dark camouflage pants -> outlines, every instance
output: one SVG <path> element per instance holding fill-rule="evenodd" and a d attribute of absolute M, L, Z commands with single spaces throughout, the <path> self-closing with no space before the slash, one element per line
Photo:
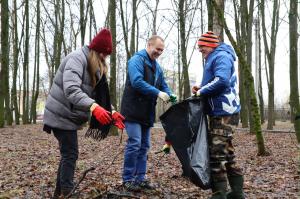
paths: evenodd
<path fill-rule="evenodd" d="M 212 182 L 226 181 L 226 175 L 242 175 L 242 171 L 238 168 L 234 159 L 235 157 L 234 152 L 234 148 L 232 144 L 232 135 L 234 131 L 234 126 L 229 124 L 230 117 L 210 117 L 209 120 L 209 136 L 208 136 L 210 159 L 211 172 Z"/>

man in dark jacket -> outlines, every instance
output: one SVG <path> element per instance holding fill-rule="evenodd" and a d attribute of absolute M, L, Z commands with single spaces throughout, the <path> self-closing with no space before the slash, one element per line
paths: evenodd
<path fill-rule="evenodd" d="M 234 149 L 232 143 L 233 126 L 230 125 L 229 122 L 232 116 L 239 113 L 240 109 L 239 97 L 237 91 L 237 78 L 234 65 L 235 57 L 235 53 L 231 46 L 224 43 L 220 43 L 218 38 L 213 32 L 209 31 L 201 36 L 198 42 L 199 51 L 201 52 L 205 61 L 201 86 L 195 85 L 191 91 L 198 96 L 203 96 L 206 102 L 207 112 L 209 119 L 209 145 L 212 185 L 213 199 L 222 199 L 229 198 L 240 199 L 244 198 L 243 187 L 243 176 L 241 171 L 237 166 L 234 160 Z M 231 192 L 226 194 L 227 184 L 227 178 L 231 187 Z"/>
<path fill-rule="evenodd" d="M 150 147 L 150 127 L 152 127 L 155 119 L 155 109 L 157 97 L 158 97 L 165 102 L 168 102 L 170 98 L 171 92 L 166 83 L 160 66 L 156 60 L 162 53 L 164 49 L 164 42 L 162 38 L 155 35 L 148 39 L 147 48 L 136 53 L 128 62 L 128 70 L 124 93 L 123 96 L 121 106 L 121 112 L 125 117 L 125 126 L 128 137 L 127 145 L 125 149 L 123 175 L 123 184 L 126 189 L 132 191 L 137 191 L 142 188 L 151 189 L 153 188 L 145 178 L 147 159 L 147 152 Z"/>

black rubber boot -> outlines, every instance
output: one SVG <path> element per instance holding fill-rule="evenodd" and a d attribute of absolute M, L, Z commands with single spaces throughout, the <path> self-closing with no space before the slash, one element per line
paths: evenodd
<path fill-rule="evenodd" d="M 226 181 L 221 181 L 219 182 L 213 182 L 212 185 L 212 197 L 211 195 L 210 199 L 226 199 L 227 183 Z"/>
<path fill-rule="evenodd" d="M 72 191 L 72 188 L 63 188 L 62 187 L 61 192 L 65 199 Z M 72 195 L 68 198 L 75 198 L 77 198 Z"/>
<path fill-rule="evenodd" d="M 59 199 L 59 198 L 61 194 L 61 192 L 60 187 L 56 187 L 54 191 L 54 193 L 52 197 L 52 199 Z"/>
<path fill-rule="evenodd" d="M 245 195 L 243 191 L 243 184 L 244 180 L 242 175 L 230 175 L 232 176 L 228 176 L 228 180 L 231 188 L 231 191 L 227 193 L 227 198 L 230 199 L 244 199 L 245 197 Z"/>

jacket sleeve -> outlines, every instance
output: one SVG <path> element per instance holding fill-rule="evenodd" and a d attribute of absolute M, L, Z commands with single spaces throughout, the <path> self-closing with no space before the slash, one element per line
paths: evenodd
<path fill-rule="evenodd" d="M 131 58 L 128 63 L 128 72 L 130 81 L 133 88 L 134 88 L 141 93 L 145 95 L 149 95 L 153 97 L 155 97 L 158 95 L 159 91 L 158 89 L 144 81 L 144 70 L 143 61 L 139 56 L 135 56 Z"/>
<path fill-rule="evenodd" d="M 173 94 L 172 93 L 165 80 L 165 78 L 163 73 L 160 69 L 162 81 L 161 85 L 160 90 L 167 93 L 169 95 Z"/>
<path fill-rule="evenodd" d="M 83 61 L 79 60 L 81 59 L 75 56 L 70 58 L 67 62 L 63 72 L 63 89 L 65 96 L 69 102 L 83 109 L 88 111 L 90 107 L 95 101 L 91 98 L 81 89 L 82 81 L 84 70 L 84 65 Z"/>
<path fill-rule="evenodd" d="M 215 95 L 223 92 L 226 88 L 230 86 L 230 79 L 232 71 L 233 64 L 233 60 L 228 57 L 229 56 L 223 55 L 218 55 L 214 61 L 212 69 L 213 69 L 214 77 L 210 82 L 200 88 L 200 94 L 202 95 L 206 95 L 210 96 L 211 95 Z"/>

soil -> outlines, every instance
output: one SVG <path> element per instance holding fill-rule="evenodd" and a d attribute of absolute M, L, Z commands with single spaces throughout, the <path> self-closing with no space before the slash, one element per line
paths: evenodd
<path fill-rule="evenodd" d="M 181 176 L 181 166 L 173 150 L 170 155 L 156 154 L 164 144 L 164 130 L 158 127 L 151 130 L 151 147 L 148 157 L 148 169 L 147 176 L 156 188 L 155 191 L 136 193 L 128 193 L 123 191 L 121 175 L 123 164 L 123 152 L 126 141 L 126 133 L 124 132 L 121 141 L 120 136 L 111 136 L 99 142 L 84 137 L 85 128 L 78 132 L 79 139 L 79 158 L 77 162 L 75 174 L 75 182 L 81 177 L 83 171 L 91 167 L 95 167 L 94 171 L 89 172 L 76 191 L 80 192 L 79 198 L 186 198 L 209 198 L 211 190 L 202 190 L 194 185 L 187 179 Z M 4 128 L 0 129 L 0 198 L 50 198 L 55 186 L 56 172 L 60 156 L 57 141 L 53 135 L 42 132 L 42 125 L 23 125 Z M 234 142 L 237 162 L 242 167 L 245 174 L 244 190 L 248 198 L 297 198 L 299 191 L 299 176 L 297 164 L 299 157 L 295 133 L 289 133 L 292 125 L 285 122 L 277 122 L 275 128 L 283 132 L 273 133 L 269 132 L 263 133 L 266 146 L 271 155 L 267 156 L 257 156 L 256 136 L 244 130 L 239 131 L 234 134 Z M 127 196 L 121 197 L 122 194 Z"/>

